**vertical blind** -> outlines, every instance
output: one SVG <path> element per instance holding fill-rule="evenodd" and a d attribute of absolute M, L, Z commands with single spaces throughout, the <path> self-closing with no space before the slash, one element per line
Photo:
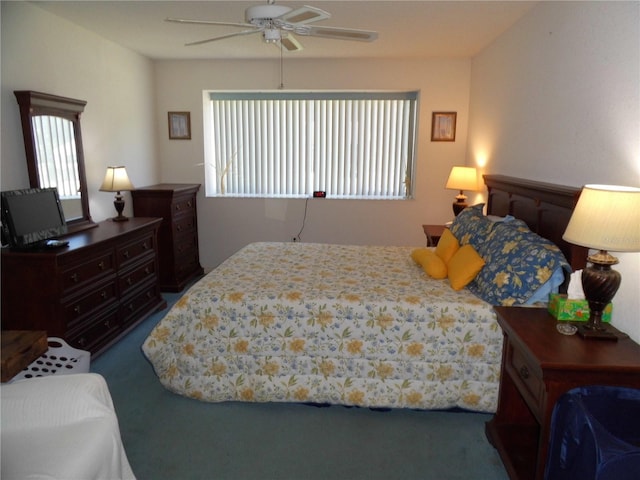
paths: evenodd
<path fill-rule="evenodd" d="M 411 178 L 413 174 L 416 127 L 417 92 L 210 92 L 205 107 L 205 171 L 207 196 L 309 197 L 315 191 L 325 191 L 331 198 L 377 198 L 398 199 L 412 197 Z"/>

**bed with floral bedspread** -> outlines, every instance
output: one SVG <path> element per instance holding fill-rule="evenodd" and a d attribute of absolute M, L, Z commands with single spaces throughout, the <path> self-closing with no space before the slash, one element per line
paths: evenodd
<path fill-rule="evenodd" d="M 364 406 L 428 409 L 461 408 L 491 413 L 496 409 L 503 337 L 491 306 L 466 289 L 454 291 L 446 280 L 431 279 L 411 258 L 412 248 L 290 243 L 257 243 L 246 246 L 190 288 L 153 330 L 142 347 L 163 385 L 175 393 L 206 401 L 305 402 Z"/>
<path fill-rule="evenodd" d="M 466 208 L 443 234 L 436 248 L 386 247 L 291 243 L 257 243 L 246 246 L 192 286 L 150 333 L 142 348 L 164 386 L 173 392 L 205 401 L 300 402 L 422 409 L 460 408 L 493 413 L 497 405 L 503 338 L 491 305 L 526 305 L 547 301 L 550 293 L 557 292 L 573 268 L 584 268 L 587 250 L 573 246 L 561 239 L 581 189 L 498 175 L 484 175 L 489 194 L 486 215 L 482 204 Z"/>

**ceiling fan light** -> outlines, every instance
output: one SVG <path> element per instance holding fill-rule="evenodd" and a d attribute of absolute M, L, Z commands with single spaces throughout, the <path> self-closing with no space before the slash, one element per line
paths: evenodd
<path fill-rule="evenodd" d="M 266 43 L 275 43 L 281 40 L 281 34 L 279 30 L 277 29 L 265 29 L 263 32 L 263 37 Z"/>

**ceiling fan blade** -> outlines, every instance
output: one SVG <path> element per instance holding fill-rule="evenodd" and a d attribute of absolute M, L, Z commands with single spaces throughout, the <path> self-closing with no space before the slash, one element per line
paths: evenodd
<path fill-rule="evenodd" d="M 252 30 L 246 30 L 241 32 L 237 32 L 220 36 L 215 37 L 199 41 L 191 42 L 185 44 L 185 46 L 190 46 L 199 45 L 216 41 L 228 38 L 247 35 L 261 32 L 263 29 L 254 29 Z"/>
<path fill-rule="evenodd" d="M 282 36 L 280 40 L 276 45 L 279 47 L 281 46 L 288 51 L 292 52 L 299 51 L 303 50 L 303 47 L 296 38 L 291 35 L 285 35 L 287 36 Z"/>
<path fill-rule="evenodd" d="M 319 37 L 346 40 L 350 40 L 370 42 L 376 40 L 378 37 L 378 33 L 374 31 L 361 30 L 355 29 L 335 27 L 305 26 L 299 30 L 295 29 L 295 33 L 305 35 Z"/>
<path fill-rule="evenodd" d="M 327 19 L 332 16 L 327 12 L 318 8 L 309 6 L 304 6 L 302 7 L 288 12 L 274 19 L 276 24 L 281 24 L 281 22 L 297 25 L 301 25 L 309 23 Z"/>
<path fill-rule="evenodd" d="M 196 20 L 173 18 L 170 17 L 165 19 L 165 21 L 169 22 L 185 24 L 215 25 L 225 26 L 229 26 L 245 28 L 252 28 L 256 26 L 246 23 L 221 22 L 217 21 L 210 21 Z"/>

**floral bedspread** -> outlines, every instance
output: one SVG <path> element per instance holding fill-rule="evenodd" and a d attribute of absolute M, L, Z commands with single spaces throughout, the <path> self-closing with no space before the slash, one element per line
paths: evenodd
<path fill-rule="evenodd" d="M 163 385 L 175 393 L 206 401 L 305 402 L 400 408 L 439 409 L 456 407 L 483 412 L 496 411 L 502 347 L 502 335 L 491 306 L 465 290 L 455 292 L 445 280 L 430 279 L 410 257 L 411 247 L 383 247 L 293 243 L 257 243 L 248 245 L 192 286 L 150 333 L 142 348 Z"/>

